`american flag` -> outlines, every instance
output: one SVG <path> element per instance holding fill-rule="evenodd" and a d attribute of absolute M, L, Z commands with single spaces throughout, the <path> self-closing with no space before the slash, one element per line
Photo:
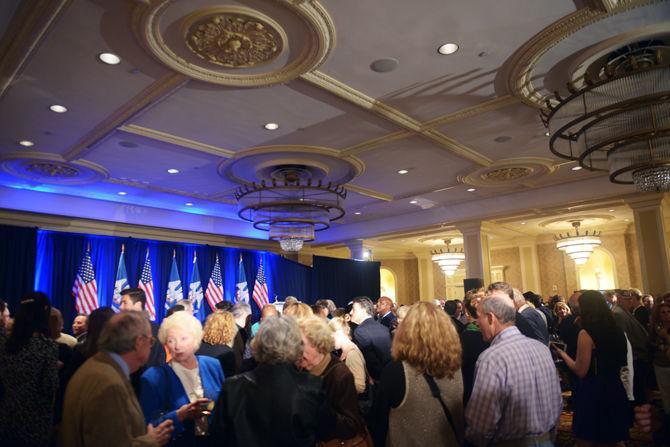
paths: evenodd
<path fill-rule="evenodd" d="M 147 300 L 146 305 L 146 309 L 149 314 L 151 321 L 155 320 L 156 315 L 155 311 L 154 298 L 154 291 L 150 260 L 149 257 L 149 250 L 147 249 L 145 261 L 141 274 L 140 280 L 138 286 L 141 289 L 145 292 Z"/>
<path fill-rule="evenodd" d="M 78 313 L 89 314 L 99 307 L 96 281 L 90 254 L 90 247 L 85 253 L 81 264 L 78 270 L 72 290 L 72 294 L 75 299 L 75 306 Z"/>
<path fill-rule="evenodd" d="M 212 311 L 216 311 L 216 303 L 223 301 L 223 285 L 220 264 L 218 254 L 216 257 L 215 265 L 211 274 L 210 278 L 205 294 L 207 300 Z"/>
<path fill-rule="evenodd" d="M 262 309 L 265 305 L 269 304 L 268 295 L 268 290 L 266 282 L 264 269 L 262 259 L 261 260 L 259 268 L 253 290 L 252 297 L 259 309 Z"/>

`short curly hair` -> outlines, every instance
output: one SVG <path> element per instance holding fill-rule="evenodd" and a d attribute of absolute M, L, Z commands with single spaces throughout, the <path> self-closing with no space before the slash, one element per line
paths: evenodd
<path fill-rule="evenodd" d="M 303 343 L 301 333 L 297 322 L 292 316 L 279 316 L 275 318 L 269 318 L 262 321 L 256 336 L 252 339 L 251 344 L 253 355 L 257 362 L 261 363 L 270 364 L 287 363 L 294 364 L 302 357 L 303 351 Z"/>
<path fill-rule="evenodd" d="M 326 321 L 322 318 L 313 315 L 313 316 L 299 320 L 300 329 L 305 338 L 322 354 L 327 354 L 335 349 L 334 342 L 333 331 Z"/>
<path fill-rule="evenodd" d="M 459 337 L 449 316 L 441 309 L 428 302 L 420 302 L 411 306 L 406 316 L 398 327 L 392 345 L 392 356 L 395 361 L 405 361 L 422 373 L 426 373 L 437 378 L 447 377 L 451 379 L 461 366 L 461 345 Z"/>
<path fill-rule="evenodd" d="M 351 328 L 348 322 L 342 317 L 333 317 L 328 323 L 332 331 L 336 332 L 340 329 L 350 340 L 352 337 Z"/>
<path fill-rule="evenodd" d="M 194 338 L 194 351 L 197 351 L 201 344 L 203 332 L 202 326 L 199 320 L 191 314 L 182 310 L 181 312 L 176 312 L 169 317 L 164 319 L 159 329 L 158 338 L 161 344 L 165 345 L 167 340 L 167 332 L 172 329 L 180 329 L 191 333 Z"/>
<path fill-rule="evenodd" d="M 231 346 L 234 338 L 237 332 L 237 327 L 232 313 L 227 311 L 218 311 L 209 315 L 205 322 L 202 340 L 208 344 L 217 345 L 227 345 Z"/>

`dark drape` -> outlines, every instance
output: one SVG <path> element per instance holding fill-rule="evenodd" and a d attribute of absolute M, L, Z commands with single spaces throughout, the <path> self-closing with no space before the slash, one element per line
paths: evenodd
<path fill-rule="evenodd" d="M 16 312 L 22 295 L 33 290 L 33 282 L 35 271 L 36 237 L 37 229 L 32 228 L 0 225 L 0 298 L 5 300 L 9 305 L 11 314 Z"/>
<path fill-rule="evenodd" d="M 374 300 L 380 297 L 380 263 L 376 262 L 349 260 L 317 256 L 313 256 L 312 283 L 312 299 L 328 298 L 333 299 L 338 307 L 343 307 L 353 298 L 359 296 L 366 296 Z"/>
<path fill-rule="evenodd" d="M 307 296 L 311 281 L 311 268 L 292 262 L 272 253 L 195 244 L 82 234 L 65 233 L 39 230 L 37 234 L 37 270 L 35 274 L 35 288 L 43 291 L 50 296 L 53 304 L 63 312 L 67 330 L 76 313 L 74 302 L 71 292 L 79 265 L 87 247 L 90 246 L 92 261 L 96 279 L 100 306 L 111 306 L 116 272 L 122 245 L 125 249 L 125 260 L 129 283 L 133 287 L 137 286 L 148 248 L 152 270 L 157 320 L 162 320 L 168 280 L 174 253 L 185 299 L 187 297 L 193 270 L 193 258 L 196 253 L 201 285 L 205 291 L 218 254 L 221 265 L 225 300 L 234 301 L 236 284 L 238 280 L 239 262 L 241 257 L 249 292 L 251 306 L 255 320 L 261 312 L 251 297 L 260 262 L 263 261 L 270 302 L 276 297 L 283 299 L 286 295 Z M 203 304 L 206 316 L 212 311 L 204 299 Z"/>

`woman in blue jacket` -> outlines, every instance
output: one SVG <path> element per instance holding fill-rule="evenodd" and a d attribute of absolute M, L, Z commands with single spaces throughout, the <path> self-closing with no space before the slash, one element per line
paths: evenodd
<path fill-rule="evenodd" d="M 175 429 L 173 439 L 169 446 L 194 445 L 205 444 L 209 433 L 209 416 L 223 384 L 224 376 L 220 362 L 213 358 L 194 355 L 200 345 L 202 336 L 202 325 L 194 316 L 187 312 L 183 311 L 175 313 L 163 321 L 158 334 L 159 341 L 166 347 L 171 359 L 167 364 L 150 368 L 142 376 L 140 402 L 147 423 L 157 424 L 166 419 L 172 419 Z"/>

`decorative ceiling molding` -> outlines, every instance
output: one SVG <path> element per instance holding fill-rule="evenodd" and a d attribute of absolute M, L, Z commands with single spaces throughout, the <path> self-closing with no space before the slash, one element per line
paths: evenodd
<path fill-rule="evenodd" d="M 535 179 L 543 176 L 552 174 L 555 170 L 552 159 L 536 157 L 517 157 L 508 159 L 499 160 L 487 167 L 478 169 L 465 176 L 458 176 L 457 180 L 462 183 L 479 187 L 492 187 L 503 188 L 512 185 L 523 185 L 531 188 L 533 184 L 527 181 Z"/>
<path fill-rule="evenodd" d="M 236 205 L 237 203 L 235 200 L 222 197 L 218 194 L 216 196 L 212 195 L 199 194 L 176 189 L 163 187 L 126 179 L 110 178 L 105 181 L 109 183 L 128 186 L 151 191 L 176 195 L 203 200 L 231 205 Z"/>
<path fill-rule="evenodd" d="M 352 184 L 348 183 L 348 184 L 344 185 L 346 189 L 368 197 L 374 198 L 380 200 L 389 202 L 394 200 L 394 196 L 377 191 Z"/>
<path fill-rule="evenodd" d="M 128 133 L 159 141 L 165 142 L 177 146 L 225 158 L 230 158 L 235 156 L 235 151 L 214 146 L 153 129 L 148 128 L 133 124 L 119 126 L 118 130 Z"/>
<path fill-rule="evenodd" d="M 72 2 L 72 0 L 22 0 L 6 30 L 0 43 L 0 98 L 2 98 L 10 85 L 15 80 L 58 19 Z"/>
<path fill-rule="evenodd" d="M 64 153 L 64 160 L 71 160 L 85 156 L 95 145 L 106 137 L 112 132 L 135 116 L 151 107 L 186 84 L 190 79 L 180 74 L 172 73 L 165 75 L 148 86 L 119 108 L 107 117 L 81 138 L 70 148 Z"/>
<path fill-rule="evenodd" d="M 442 147 L 443 147 L 462 158 L 469 160 L 481 166 L 490 166 L 493 162 L 493 160 L 473 150 L 451 138 L 436 130 L 430 129 L 423 132 L 421 135 L 430 140 L 437 143 Z"/>
<path fill-rule="evenodd" d="M 422 127 L 425 128 L 433 128 L 458 121 L 470 118 L 482 114 L 491 112 L 518 103 L 519 99 L 510 95 L 506 95 L 471 106 L 443 116 L 438 117 L 424 123 Z"/>
<path fill-rule="evenodd" d="M 402 130 L 400 131 L 394 132 L 380 137 L 365 141 L 341 150 L 340 154 L 344 156 L 353 155 L 357 155 L 375 148 L 376 147 L 383 144 L 387 144 L 395 141 L 404 139 L 416 135 L 414 132 Z"/>
<path fill-rule="evenodd" d="M 544 96 L 533 87 L 534 68 L 541 57 L 561 41 L 583 28 L 613 15 L 635 8 L 659 2 L 665 0 L 618 0 L 615 7 L 610 0 L 602 0 L 610 6 L 593 8 L 589 7 L 584 7 L 564 17 L 545 28 L 523 45 L 513 54 L 505 65 L 510 65 L 506 77 L 506 82 L 508 91 L 525 103 L 536 108 L 545 107 Z"/>
<path fill-rule="evenodd" d="M 0 157 L 0 172 L 4 172 L 15 177 L 29 180 L 34 182 L 69 186 L 93 184 L 109 178 L 110 174 L 105 168 L 95 163 L 84 160 L 66 161 L 58 153 L 32 152 L 14 152 L 6 154 Z"/>

